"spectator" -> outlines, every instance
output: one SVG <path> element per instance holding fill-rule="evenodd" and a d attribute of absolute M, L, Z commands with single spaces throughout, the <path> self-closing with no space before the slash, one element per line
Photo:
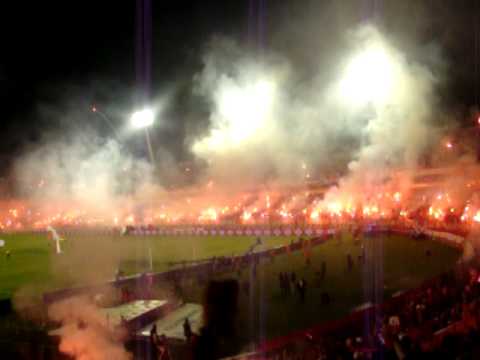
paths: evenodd
<path fill-rule="evenodd" d="M 286 294 L 289 295 L 294 291 L 294 288 L 295 284 L 293 283 L 291 283 L 290 278 L 289 278 L 287 273 L 285 273 L 285 277 L 284 278 L 286 290 Z"/>
<path fill-rule="evenodd" d="M 150 332 L 150 339 L 154 353 L 153 355 L 155 359 L 162 360 L 170 360 L 171 358 L 167 340 L 165 335 L 158 336 L 156 324 L 152 328 Z"/>
<path fill-rule="evenodd" d="M 325 280 L 327 269 L 326 261 L 322 261 L 321 270 L 321 277 L 322 281 L 324 278 Z"/>
<path fill-rule="evenodd" d="M 169 348 L 166 336 L 162 334 L 158 339 L 156 346 L 158 353 L 158 360 L 171 360 L 171 357 Z"/>
<path fill-rule="evenodd" d="M 291 277 L 290 275 L 291 281 L 294 285 L 296 282 L 296 274 L 295 272 L 291 272 Z"/>
<path fill-rule="evenodd" d="M 323 292 L 321 295 L 321 304 L 324 305 L 329 305 L 331 301 L 331 300 L 330 296 L 328 292 Z"/>
<path fill-rule="evenodd" d="M 306 291 L 307 284 L 304 278 L 303 278 L 299 280 L 296 285 L 299 296 L 300 301 L 303 305 L 305 303 Z"/>
<path fill-rule="evenodd" d="M 279 284 L 282 296 L 285 296 L 285 289 L 286 291 L 284 279 L 283 272 L 280 272 L 278 276 L 279 280 Z"/>
<path fill-rule="evenodd" d="M 190 342 L 191 339 L 193 334 L 191 327 L 191 325 L 189 321 L 188 317 L 186 317 L 184 322 L 183 324 L 183 328 L 185 339 L 186 337 L 187 342 Z"/>
<path fill-rule="evenodd" d="M 222 281 L 213 281 L 209 283 L 205 296 L 204 307 L 204 327 L 202 328 L 193 350 L 193 355 L 194 359 L 218 359 L 236 354 L 239 350 L 235 327 L 235 322 L 237 311 L 238 293 L 239 289 L 238 282 L 234 280 L 226 280 Z"/>
<path fill-rule="evenodd" d="M 247 280 L 246 280 L 242 283 L 242 287 L 244 294 L 248 296 L 250 293 L 250 282 Z"/>
<path fill-rule="evenodd" d="M 348 254 L 347 257 L 347 268 L 350 273 L 353 269 L 353 264 L 354 266 L 351 254 Z"/>

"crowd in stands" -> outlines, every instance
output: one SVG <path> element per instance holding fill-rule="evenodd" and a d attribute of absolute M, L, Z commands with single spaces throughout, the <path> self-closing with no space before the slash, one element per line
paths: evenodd
<path fill-rule="evenodd" d="M 292 359 L 333 360 L 387 359 L 397 360 L 412 359 L 480 359 L 480 273 L 478 264 L 474 263 L 467 266 L 463 265 L 429 282 L 420 288 L 405 294 L 399 298 L 365 311 L 361 319 L 356 319 L 331 333 L 319 331 L 305 331 L 303 338 L 297 338 L 277 348 L 271 349 L 268 353 L 249 355 L 250 359 Z"/>

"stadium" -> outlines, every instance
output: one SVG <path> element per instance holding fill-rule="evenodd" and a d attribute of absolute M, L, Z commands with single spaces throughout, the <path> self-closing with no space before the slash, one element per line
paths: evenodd
<path fill-rule="evenodd" d="M 140 0 L 111 3 L 86 0 L 77 4 L 41 4 L 7 11 L 5 53 L 0 62 L 4 121 L 0 125 L 0 359 L 57 360 L 170 360 L 175 359 L 342 360 L 477 359 L 480 355 L 480 34 L 478 2 L 471 0 L 456 3 L 382 0 L 341 1 L 317 0 L 162 2 Z"/>

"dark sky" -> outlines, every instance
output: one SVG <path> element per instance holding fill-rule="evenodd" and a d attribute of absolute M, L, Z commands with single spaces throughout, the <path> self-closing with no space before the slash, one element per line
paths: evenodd
<path fill-rule="evenodd" d="M 0 68 L 0 98 L 3 105 L 0 123 L 0 159 L 2 170 L 8 167 L 9 161 L 27 145 L 39 141 L 45 130 L 72 126 L 61 115 L 74 107 L 77 113 L 85 112 L 85 121 L 95 122 L 88 106 L 93 102 L 110 112 L 114 124 L 123 120 L 111 108 L 126 110 L 134 107 L 136 82 L 135 67 L 135 0 L 102 0 L 46 1 L 5 1 L 1 3 L 0 20 L 1 47 Z M 309 49 L 295 49 L 298 36 L 316 36 L 310 25 L 300 31 L 304 16 L 307 24 L 317 26 L 316 18 L 312 13 L 330 5 L 336 1 L 312 0 L 152 0 L 152 95 L 156 96 L 175 85 L 175 100 L 168 117 L 174 122 L 163 134 L 167 147 L 181 141 L 184 131 L 181 118 L 185 115 L 184 106 L 188 97 L 191 78 L 201 67 L 201 52 L 212 35 L 219 34 L 233 37 L 242 43 L 253 42 L 280 52 L 285 48 L 292 51 L 298 61 L 308 63 Z M 448 76 L 442 88 L 442 98 L 448 108 L 469 109 L 479 98 L 479 9 L 478 0 L 427 0 L 423 1 L 369 0 L 346 0 L 345 3 L 356 3 L 357 20 L 374 18 L 375 11 L 387 29 L 419 38 L 419 42 L 435 42 L 442 49 Z M 261 30 L 255 24 L 260 16 L 263 26 Z M 279 42 L 278 33 L 287 34 Z M 321 31 L 322 25 L 319 19 L 317 31 Z"/>
<path fill-rule="evenodd" d="M 94 122 L 99 119 L 88 119 L 90 103 L 96 103 L 106 111 L 122 102 L 126 110 L 134 106 L 136 80 L 135 65 L 136 0 L 110 1 L 106 0 L 48 1 L 2 2 L 0 25 L 2 52 L 0 60 L 0 97 L 3 107 L 0 129 L 0 160 L 6 161 L 12 158 L 12 154 L 23 150 L 25 142 L 34 143 L 41 137 L 44 130 L 61 126 L 68 127 L 62 115 L 71 110 L 71 104 L 84 106 L 87 120 Z M 227 35 L 242 34 L 247 27 L 248 6 L 239 1 L 218 1 L 152 0 L 152 49 L 153 85 L 152 96 L 177 80 L 191 77 L 194 68 L 200 65 L 200 49 L 213 33 L 223 33 Z M 110 114 L 114 123 L 119 121 L 114 114 Z"/>

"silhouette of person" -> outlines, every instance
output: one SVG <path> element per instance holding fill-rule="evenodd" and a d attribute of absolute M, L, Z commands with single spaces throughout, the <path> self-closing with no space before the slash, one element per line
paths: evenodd
<path fill-rule="evenodd" d="M 183 324 L 183 329 L 185 337 L 188 343 L 190 340 L 193 334 L 191 327 L 191 325 L 189 321 L 188 316 L 185 320 Z"/>

